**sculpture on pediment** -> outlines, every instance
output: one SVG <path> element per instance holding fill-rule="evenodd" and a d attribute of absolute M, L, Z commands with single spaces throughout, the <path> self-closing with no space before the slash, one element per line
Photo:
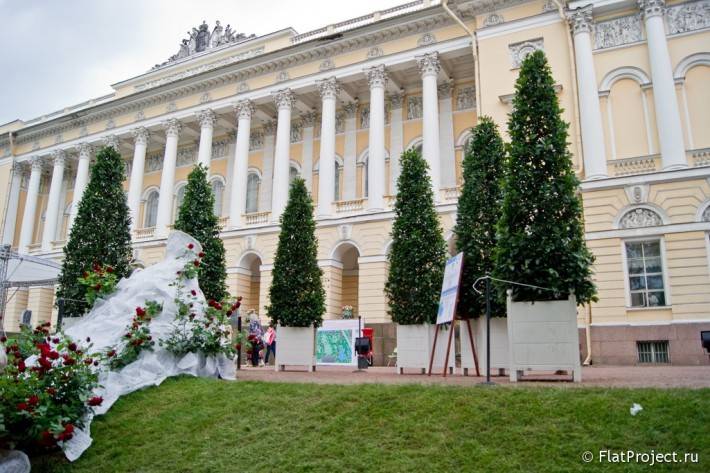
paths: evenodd
<path fill-rule="evenodd" d="M 198 28 L 193 28 L 187 32 L 187 38 L 182 39 L 177 53 L 172 56 L 165 62 L 161 64 L 157 64 L 153 69 L 159 68 L 165 65 L 204 51 L 230 43 L 237 43 L 255 37 L 255 34 L 249 35 L 234 32 L 229 24 L 225 27 L 222 27 L 220 21 L 216 21 L 214 27 L 211 32 L 207 23 L 203 21 Z"/>
<path fill-rule="evenodd" d="M 652 210 L 645 208 L 636 208 L 628 211 L 621 219 L 618 228 L 624 229 L 648 227 L 659 226 L 663 224 L 662 219 L 659 214 Z"/>

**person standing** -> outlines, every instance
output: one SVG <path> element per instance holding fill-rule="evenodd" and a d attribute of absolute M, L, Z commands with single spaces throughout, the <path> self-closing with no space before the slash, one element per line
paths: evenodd
<path fill-rule="evenodd" d="M 256 367 L 260 365 L 260 351 L 263 347 L 263 343 L 262 339 L 264 334 L 262 326 L 256 313 L 252 311 L 250 314 L 250 319 L 248 333 L 248 340 L 251 345 L 251 356 L 252 366 Z"/>
<path fill-rule="evenodd" d="M 273 355 L 275 361 L 276 351 L 276 332 L 273 326 L 273 323 L 271 323 L 264 336 L 264 341 L 266 345 L 266 350 L 264 362 L 267 366 L 269 362 L 269 356 L 271 352 Z"/>

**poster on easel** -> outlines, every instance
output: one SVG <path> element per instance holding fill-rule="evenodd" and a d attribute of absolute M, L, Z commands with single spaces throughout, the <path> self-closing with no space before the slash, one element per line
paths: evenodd
<path fill-rule="evenodd" d="M 463 253 L 459 253 L 453 257 L 448 259 L 446 263 L 439 304 L 438 309 L 436 324 L 439 325 L 452 322 L 455 316 L 458 297 L 463 259 Z"/>

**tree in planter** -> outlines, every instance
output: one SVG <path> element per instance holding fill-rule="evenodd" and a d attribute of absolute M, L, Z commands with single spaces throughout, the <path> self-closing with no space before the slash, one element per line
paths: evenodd
<path fill-rule="evenodd" d="M 90 178 L 82 197 L 67 243 L 64 248 L 64 259 L 57 292 L 57 299 L 64 299 L 65 316 L 81 316 L 89 309 L 85 297 L 87 289 L 85 285 L 79 283 L 79 278 L 83 277 L 97 265 L 110 266 L 117 279 L 124 277 L 129 274 L 132 255 L 129 212 L 122 184 L 125 176 L 125 165 L 119 153 L 113 147 L 105 147 L 98 151 L 95 164 L 91 170 Z"/>
<path fill-rule="evenodd" d="M 325 311 L 325 294 L 321 280 L 322 272 L 317 263 L 317 240 L 315 236 L 315 222 L 313 216 L 313 204 L 303 179 L 298 178 L 293 181 L 290 189 L 288 203 L 280 219 L 281 230 L 272 273 L 272 281 L 269 292 L 270 304 L 266 310 L 273 323 L 289 327 L 300 327 L 319 326 L 322 321 L 322 316 Z"/>
<path fill-rule="evenodd" d="M 505 159 L 505 151 L 504 144 L 492 119 L 488 117 L 482 117 L 474 129 L 465 151 L 463 162 L 463 171 L 464 183 L 457 210 L 457 221 L 453 231 L 457 239 L 457 250 L 464 253 L 464 258 L 458 306 L 459 315 L 466 318 L 478 317 L 485 312 L 486 306 L 485 294 L 480 294 L 473 289 L 474 282 L 481 276 L 493 274 L 494 266 L 493 254 L 496 243 L 496 226 L 500 217 L 503 194 L 502 190 Z M 491 315 L 496 316 L 505 316 L 505 306 L 495 297 L 491 302 Z"/>
<path fill-rule="evenodd" d="M 392 230 L 392 243 L 388 256 L 389 272 L 385 290 L 389 303 L 389 312 L 394 322 L 401 325 L 433 323 L 436 319 L 445 263 L 445 244 L 438 216 L 434 207 L 434 200 L 426 162 L 416 150 L 406 150 L 401 157 L 401 171 L 398 180 L 395 208 L 395 218 Z"/>
<path fill-rule="evenodd" d="M 508 163 L 504 188 L 504 200 L 498 228 L 498 242 L 496 250 L 496 277 L 553 289 L 552 292 L 526 287 L 512 286 L 514 301 L 548 300 L 566 297 L 572 290 L 580 303 L 596 300 L 595 289 L 591 276 L 592 255 L 586 246 L 583 231 L 581 202 L 577 193 L 579 184 L 571 165 L 571 156 L 567 148 L 568 124 L 563 121 L 550 69 L 543 51 L 536 51 L 524 60 L 517 81 L 512 113 L 508 122 L 510 138 Z"/>
<path fill-rule="evenodd" d="M 227 296 L 225 283 L 226 273 L 225 248 L 220 237 L 219 219 L 214 213 L 214 195 L 207 178 L 207 169 L 199 163 L 189 174 L 183 201 L 180 207 L 174 228 L 190 235 L 201 243 L 205 255 L 201 261 L 199 276 L 199 285 L 207 300 L 221 301 Z"/>

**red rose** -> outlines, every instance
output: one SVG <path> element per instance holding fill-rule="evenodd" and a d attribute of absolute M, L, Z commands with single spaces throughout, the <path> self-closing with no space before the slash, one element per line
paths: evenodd
<path fill-rule="evenodd" d="M 18 371 L 22 373 L 23 372 L 26 370 L 26 365 L 24 361 L 25 360 L 20 359 L 17 364 Z"/>
<path fill-rule="evenodd" d="M 76 362 L 76 360 L 68 356 L 64 358 L 64 363 L 66 366 L 70 366 L 75 364 Z"/>
<path fill-rule="evenodd" d="M 123 336 L 126 338 L 131 338 L 132 336 L 132 334 L 131 333 L 127 333 Z"/>
<path fill-rule="evenodd" d="M 60 340 L 58 339 L 60 338 L 56 338 L 56 337 L 52 339 L 52 342 L 56 344 L 58 344 Z"/>
<path fill-rule="evenodd" d="M 116 350 L 113 349 L 111 350 L 107 353 L 107 356 L 112 357 L 116 355 Z"/>
<path fill-rule="evenodd" d="M 190 242 L 187 246 L 188 249 L 193 249 L 194 247 L 195 246 L 191 243 Z"/>
<path fill-rule="evenodd" d="M 59 353 L 55 351 L 51 351 L 50 353 L 49 351 L 48 357 L 53 360 L 55 360 L 59 358 Z"/>
<path fill-rule="evenodd" d="M 43 357 L 38 360 L 38 361 L 41 367 L 45 369 L 50 369 L 52 366 L 51 362 L 46 358 Z"/>
<path fill-rule="evenodd" d="M 38 405 L 40 400 L 38 396 L 36 395 L 32 395 L 27 399 L 27 403 L 31 406 L 35 406 Z"/>
<path fill-rule="evenodd" d="M 28 407 L 27 403 L 23 402 L 17 404 L 17 410 L 21 411 L 25 411 L 29 410 Z"/>
<path fill-rule="evenodd" d="M 72 342 L 68 345 L 68 349 L 71 351 L 75 352 L 77 349 L 77 345 L 73 342 Z"/>
<path fill-rule="evenodd" d="M 73 424 L 66 424 L 64 427 L 64 431 L 58 435 L 57 434 L 57 439 L 61 441 L 66 441 L 70 440 L 73 436 L 74 428 Z"/>
<path fill-rule="evenodd" d="M 94 366 L 99 366 L 99 361 L 94 361 Z"/>
<path fill-rule="evenodd" d="M 99 267 L 98 263 L 93 263 L 92 267 L 94 271 L 99 271 L 100 269 L 100 265 Z"/>
<path fill-rule="evenodd" d="M 100 396 L 93 396 L 95 397 L 91 397 L 88 401 L 88 405 L 93 407 L 94 406 L 99 406 L 102 404 L 103 400 L 104 399 Z"/>
<path fill-rule="evenodd" d="M 115 272 L 114 271 L 114 268 L 111 266 L 107 266 L 106 268 L 106 272 L 111 273 Z"/>
<path fill-rule="evenodd" d="M 7 337 L 6 336 L 2 336 L 1 338 L 0 336 L 0 343 L 5 343 L 7 341 Z"/>
<path fill-rule="evenodd" d="M 144 308 L 140 307 L 136 307 L 136 312 L 137 316 L 141 317 L 145 316 L 146 312 Z"/>
<path fill-rule="evenodd" d="M 100 283 L 97 283 L 94 287 L 94 289 L 98 291 L 101 290 L 102 286 Z"/>
<path fill-rule="evenodd" d="M 56 442 L 56 440 L 53 435 L 50 431 L 46 430 L 41 433 L 40 439 L 39 443 L 44 446 L 48 447 L 53 446 Z"/>
<path fill-rule="evenodd" d="M 229 318 L 233 313 L 232 310 L 228 310 L 226 313 L 226 314 Z"/>
<path fill-rule="evenodd" d="M 181 275 L 182 273 L 182 271 L 177 271 L 176 273 L 177 275 Z"/>
<path fill-rule="evenodd" d="M 238 351 L 239 350 L 241 349 L 241 344 L 236 344 L 235 347 Z"/>
<path fill-rule="evenodd" d="M 198 257 L 202 258 L 206 255 L 205 254 L 204 252 L 200 252 L 198 255 Z"/>
<path fill-rule="evenodd" d="M 84 360 L 84 364 L 88 366 L 92 364 L 93 363 L 93 359 L 92 358 L 88 358 Z"/>
<path fill-rule="evenodd" d="M 194 260 L 193 263 L 193 264 L 195 267 L 199 267 L 200 266 L 200 262 L 198 260 Z"/>
<path fill-rule="evenodd" d="M 64 433 L 68 433 L 70 434 L 74 432 L 74 428 L 73 424 L 70 423 L 65 425 Z"/>
<path fill-rule="evenodd" d="M 83 277 L 86 278 L 89 276 L 89 273 L 86 271 L 83 272 Z"/>
<path fill-rule="evenodd" d="M 86 342 L 90 342 L 91 341 L 90 337 L 87 337 L 86 340 Z"/>
<path fill-rule="evenodd" d="M 191 294 L 192 296 L 196 296 L 196 294 L 197 294 L 195 290 L 193 290 L 195 289 L 191 290 Z"/>
<path fill-rule="evenodd" d="M 46 393 L 50 395 L 50 396 L 54 396 L 56 393 L 56 389 L 51 387 L 50 387 L 46 389 Z"/>

